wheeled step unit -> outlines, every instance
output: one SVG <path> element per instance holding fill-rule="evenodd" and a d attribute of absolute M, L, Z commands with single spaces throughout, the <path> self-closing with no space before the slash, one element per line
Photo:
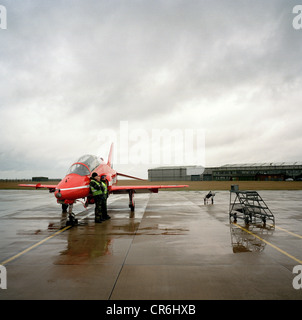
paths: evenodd
<path fill-rule="evenodd" d="M 233 217 L 233 221 L 236 223 L 238 219 L 243 219 L 246 224 L 256 223 L 263 222 L 265 225 L 268 220 L 272 221 L 273 225 L 275 224 L 275 220 L 274 216 L 266 204 L 257 191 L 239 191 L 239 185 L 232 185 L 230 192 L 230 204 L 229 213 L 230 221 Z"/>

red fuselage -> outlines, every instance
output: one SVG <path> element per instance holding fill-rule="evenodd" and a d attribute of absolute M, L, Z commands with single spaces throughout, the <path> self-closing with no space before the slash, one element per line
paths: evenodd
<path fill-rule="evenodd" d="M 83 162 L 77 162 L 72 165 L 67 174 L 60 182 L 56 187 L 55 193 L 58 203 L 65 204 L 71 204 L 75 202 L 75 200 L 88 197 L 91 195 L 89 185 L 92 172 L 96 172 L 100 176 L 105 175 L 108 187 L 108 191 L 110 194 L 111 186 L 116 184 L 116 179 L 117 175 L 115 170 L 114 170 L 108 165 L 101 161 L 98 166 L 92 169 L 93 165 L 92 167 Z"/>

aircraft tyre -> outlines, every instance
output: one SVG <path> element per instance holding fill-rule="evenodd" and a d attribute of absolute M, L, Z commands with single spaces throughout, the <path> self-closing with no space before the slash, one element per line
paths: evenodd
<path fill-rule="evenodd" d="M 73 214 L 69 216 L 69 218 L 66 223 L 66 226 L 74 226 L 78 224 L 78 219 L 75 218 L 74 214 Z"/>
<path fill-rule="evenodd" d="M 69 220 L 66 222 L 66 226 L 73 226 L 78 225 L 78 219 L 72 219 L 74 220 Z"/>

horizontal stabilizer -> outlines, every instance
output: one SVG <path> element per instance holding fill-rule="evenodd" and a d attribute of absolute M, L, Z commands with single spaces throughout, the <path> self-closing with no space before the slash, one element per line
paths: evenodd
<path fill-rule="evenodd" d="M 132 176 L 120 173 L 116 172 L 118 173 L 116 174 L 124 177 L 127 177 L 133 179 L 144 181 L 148 181 L 147 180 Z"/>

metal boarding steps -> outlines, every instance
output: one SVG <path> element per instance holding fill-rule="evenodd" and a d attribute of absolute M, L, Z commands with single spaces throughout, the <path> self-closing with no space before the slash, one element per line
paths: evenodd
<path fill-rule="evenodd" d="M 239 218 L 244 220 L 246 224 L 253 223 L 257 223 L 260 221 L 265 224 L 267 220 L 271 220 L 273 224 L 275 224 L 275 220 L 274 216 L 266 204 L 257 191 L 239 191 L 238 185 L 232 185 L 230 193 L 230 206 L 229 215 L 231 220 L 232 216 L 235 223 L 237 220 Z M 231 199 L 235 196 L 234 200 Z"/>

